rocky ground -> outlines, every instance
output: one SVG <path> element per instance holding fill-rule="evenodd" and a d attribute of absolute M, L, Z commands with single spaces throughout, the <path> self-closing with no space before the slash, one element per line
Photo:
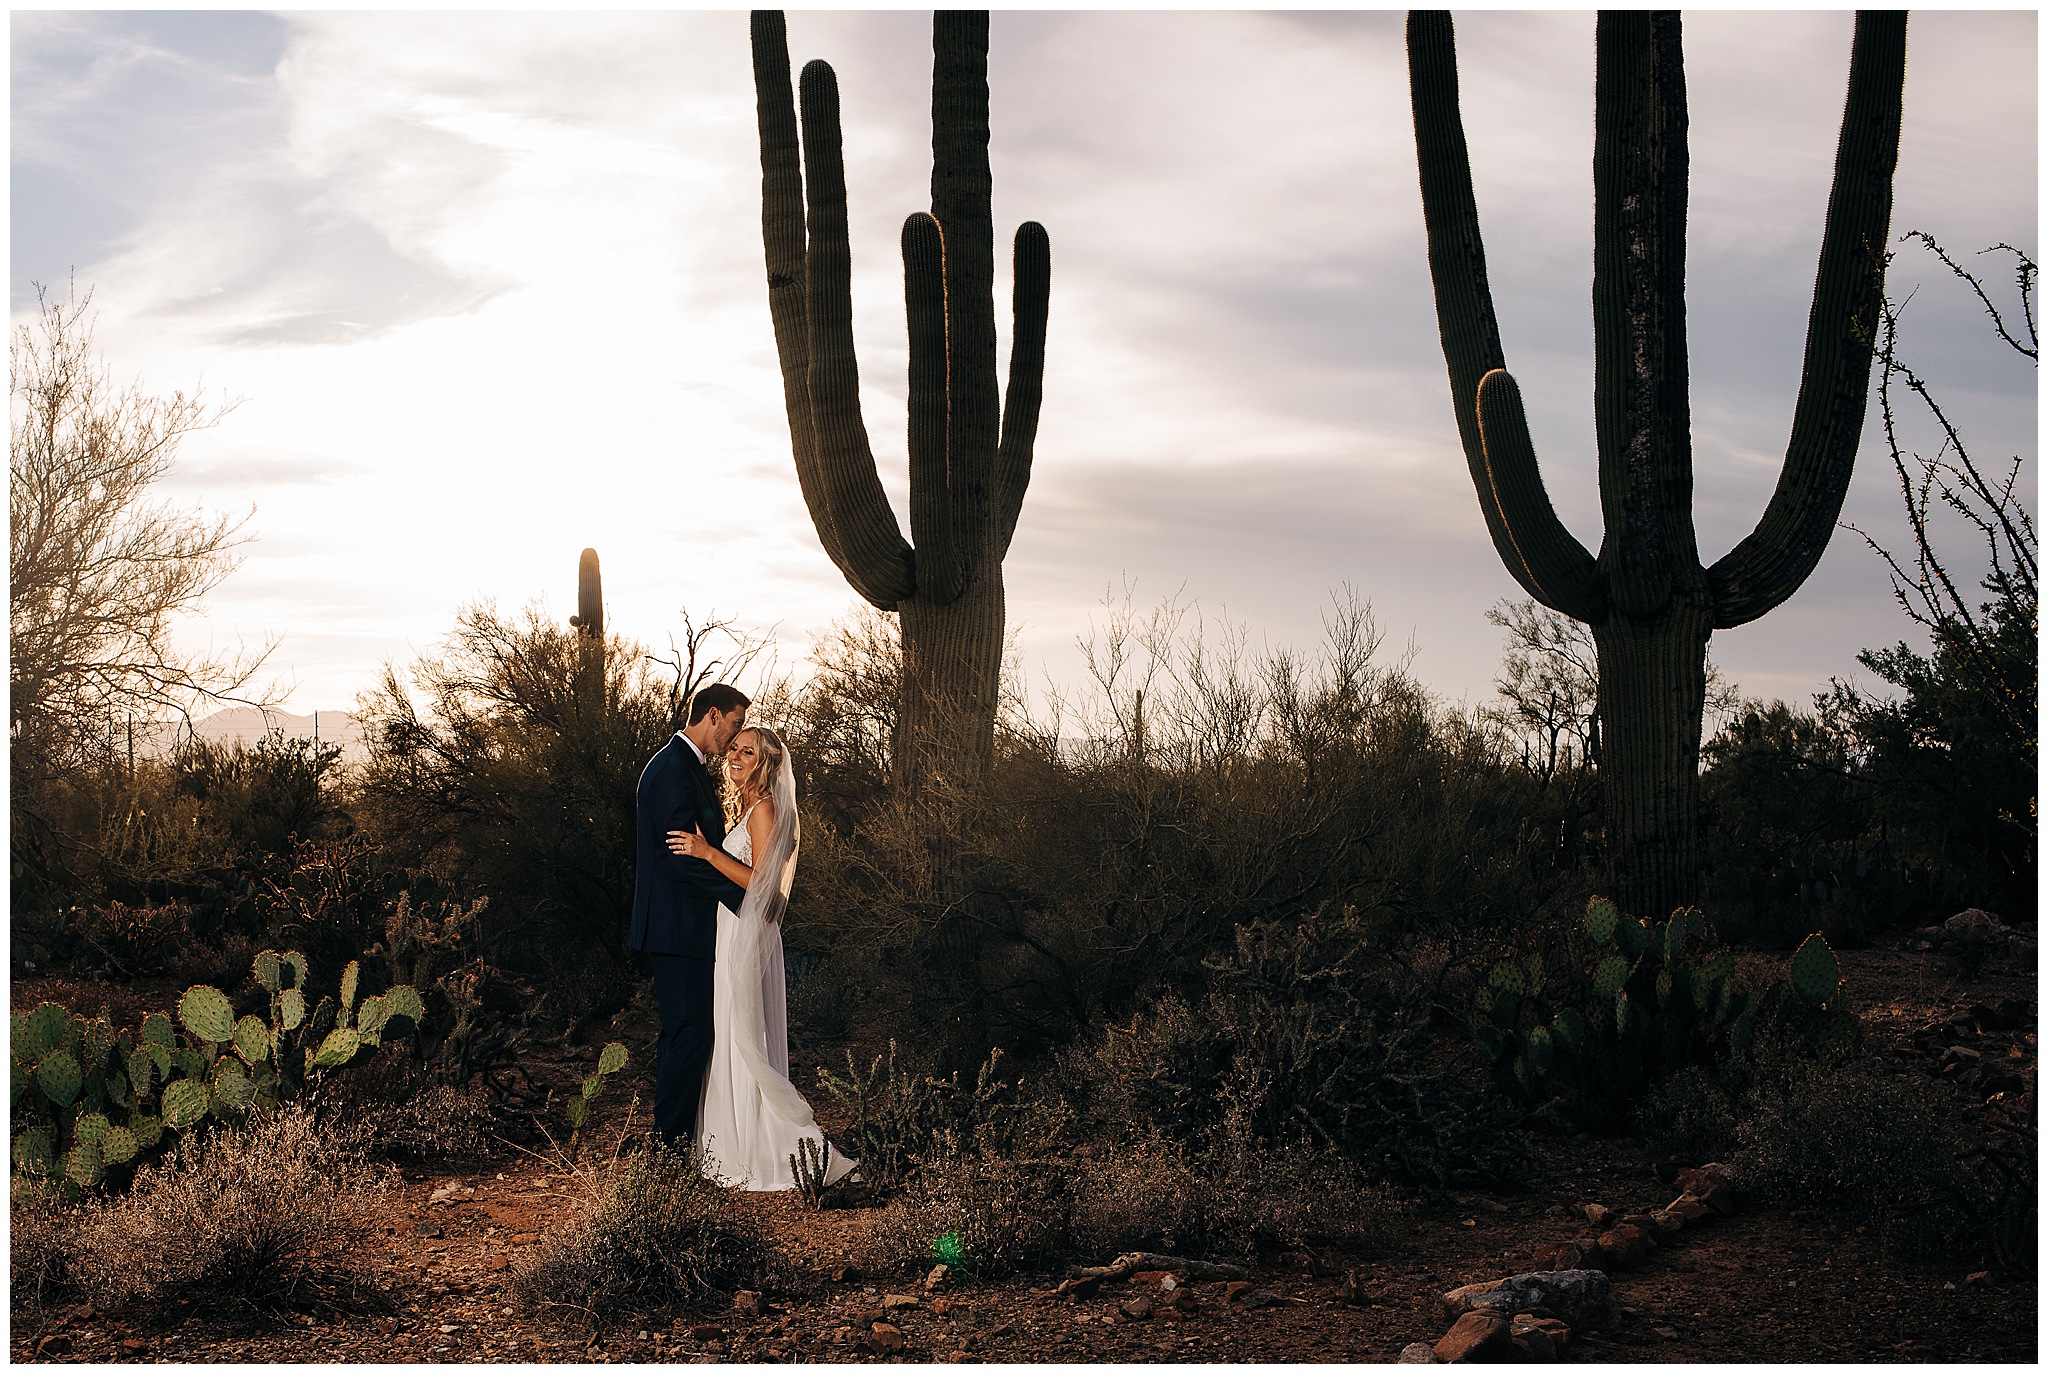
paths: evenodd
<path fill-rule="evenodd" d="M 1157 1270 L 1061 1292 L 1059 1275 L 1007 1283 L 948 1278 L 931 1291 L 911 1276 L 867 1277 L 847 1268 L 875 1211 L 805 1211 L 791 1195 L 751 1195 L 788 1256 L 814 1278 L 803 1293 L 746 1295 L 730 1310 L 654 1325 L 582 1313 L 535 1315 L 516 1308 L 506 1288 L 524 1248 L 589 1204 L 578 1173 L 520 1154 L 469 1170 L 408 1171 L 380 1234 L 353 1260 L 376 1274 L 389 1306 L 383 1315 L 323 1311 L 226 1325 L 218 1316 L 68 1311 L 13 1322 L 10 1351 L 15 1361 L 682 1362 L 1300 1362 L 1397 1360 L 1408 1347 L 1438 1343 L 1453 1326 L 1447 1291 L 1536 1269 L 1589 1229 L 1587 1203 L 1607 1225 L 1670 1205 L 1679 1188 L 1633 1140 L 1543 1139 L 1544 1161 L 1527 1192 L 1464 1195 L 1419 1208 L 1399 1243 L 1380 1259 L 1290 1255 L 1243 1277 L 1173 1281 Z M 1712 1209 L 1610 1277 L 1612 1313 L 1572 1330 L 1557 1356 L 1566 1362 L 2036 1361 L 2037 1296 L 2032 1276 L 1963 1266 L 1907 1266 L 1885 1254 L 1876 1236 L 1832 1213 L 1760 1209 L 1738 1203 L 1730 1215 Z M 1953 960 L 1906 940 L 1841 955 L 1845 974 L 1867 1021 L 1871 1047 L 1952 1079 L 1975 1074 L 1959 1105 L 1995 1098 L 2005 1073 L 2031 1098 L 2037 1049 L 2032 952 L 1993 961 L 1965 982 Z M 16 980 L 16 1005 L 54 992 Z M 620 1033 L 637 1041 L 649 1028 L 628 1023 Z M 584 1067 L 574 1056 L 560 1067 L 565 1079 Z"/>

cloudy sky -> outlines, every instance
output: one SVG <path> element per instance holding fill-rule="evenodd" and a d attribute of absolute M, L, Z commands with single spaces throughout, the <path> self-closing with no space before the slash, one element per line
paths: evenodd
<path fill-rule="evenodd" d="M 254 510 L 247 561 L 184 632 L 198 642 L 281 636 L 292 710 L 345 709 L 382 663 L 432 649 L 465 601 L 573 609 L 578 551 L 600 550 L 611 625 L 660 646 L 689 609 L 775 630 L 787 662 L 856 602 L 820 549 L 794 483 L 762 276 L 753 103 L 744 13 L 14 12 L 11 303 L 17 325 L 34 314 L 34 283 L 93 289 L 100 348 L 118 376 L 240 401 L 232 415 L 186 443 L 170 494 L 212 509 Z M 1047 225 L 1054 259 L 1048 374 L 1034 477 L 1006 570 L 1012 621 L 1032 677 L 1077 680 L 1075 643 L 1111 589 L 1145 606 L 1176 594 L 1276 645 L 1311 645 L 1332 591 L 1349 582 L 1446 697 L 1487 698 L 1501 642 L 1484 611 L 1518 591 L 1491 549 L 1459 454 L 1430 300 L 1398 13 L 1004 12 L 992 21 L 992 155 L 999 237 L 1024 218 Z M 1775 483 L 1790 419 L 1851 37 L 1848 13 L 1699 13 L 1686 17 L 1693 164 L 1689 291 L 1699 545 L 1710 563 L 1751 528 Z M 1477 12 L 1458 16 L 1465 113 L 1497 307 L 1559 514 L 1590 548 L 1600 541 L 1591 434 L 1592 14 Z M 1957 250 L 2036 245 L 2036 16 L 2030 12 L 1923 12 L 1912 17 L 1895 230 L 1926 229 Z M 896 228 L 928 195 L 929 16 L 923 12 L 798 12 L 789 19 L 793 59 L 827 58 L 842 81 L 864 400 L 885 483 L 902 509 L 904 343 Z M 1788 606 L 1713 641 L 1714 656 L 1749 693 L 1801 700 L 1868 647 L 1908 635 L 1874 556 L 1846 532 Z M 1905 344 L 1986 455 L 2034 454 L 2035 373 L 1992 342 L 1975 302 L 1910 249 L 1893 269 L 1894 295 L 1914 289 Z M 1905 533 L 1883 451 L 1867 439 L 1846 517 L 1895 542 Z"/>

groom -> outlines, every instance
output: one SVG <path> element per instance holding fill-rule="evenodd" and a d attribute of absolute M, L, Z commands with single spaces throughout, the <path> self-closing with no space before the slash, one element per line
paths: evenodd
<path fill-rule="evenodd" d="M 705 763 L 724 752 L 743 725 L 750 699 L 728 684 L 712 684 L 694 694 L 687 726 L 648 762 L 639 781 L 636 798 L 636 884 L 628 948 L 649 954 L 661 1023 L 653 1107 L 655 1142 L 679 1150 L 693 1140 L 703 1080 L 713 1049 L 712 1004 L 718 904 L 738 910 L 744 889 L 720 875 L 708 861 L 675 855 L 667 846 L 667 832 L 698 829 L 710 844 L 721 845 L 725 835 L 724 811 Z"/>

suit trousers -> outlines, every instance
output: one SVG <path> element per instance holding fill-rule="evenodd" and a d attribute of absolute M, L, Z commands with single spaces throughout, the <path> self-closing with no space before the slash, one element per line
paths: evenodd
<path fill-rule="evenodd" d="M 658 1141 L 679 1150 L 693 1142 L 704 1080 L 713 1050 L 714 960 L 651 953 L 653 985 L 661 1020 L 653 1105 L 654 1133 Z"/>

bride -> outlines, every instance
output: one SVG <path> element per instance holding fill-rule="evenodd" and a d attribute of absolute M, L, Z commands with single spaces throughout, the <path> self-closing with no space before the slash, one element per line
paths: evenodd
<path fill-rule="evenodd" d="M 703 1087 L 696 1140 L 704 1173 L 721 1183 L 760 1192 L 795 1188 L 791 1163 L 804 1139 L 822 1151 L 825 1142 L 808 1103 L 789 1081 L 784 956 L 779 924 L 793 879 L 798 838 L 793 771 L 785 744 L 771 729 L 756 726 L 743 729 L 733 738 L 726 755 L 726 778 L 737 791 L 742 815 L 719 849 L 697 832 L 670 832 L 669 847 L 674 853 L 709 861 L 722 875 L 746 889 L 738 912 L 719 906 L 713 979 L 713 1051 Z M 852 1173 L 858 1162 L 833 1152 L 827 1162 L 827 1185 Z"/>

